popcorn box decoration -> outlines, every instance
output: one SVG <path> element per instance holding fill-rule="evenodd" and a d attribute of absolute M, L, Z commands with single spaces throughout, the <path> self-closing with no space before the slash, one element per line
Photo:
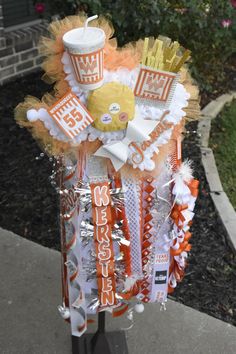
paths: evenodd
<path fill-rule="evenodd" d="M 138 77 L 135 85 L 134 92 L 135 95 L 138 99 L 138 101 L 145 102 L 151 101 L 150 104 L 164 105 L 166 108 L 170 104 L 176 85 L 178 78 L 177 74 L 175 73 L 158 70 L 145 66 L 141 65 Z"/>
<path fill-rule="evenodd" d="M 94 121 L 92 117 L 85 107 L 80 101 L 73 93 L 70 92 L 66 94 L 49 109 L 48 110 L 49 114 L 58 125 L 63 132 L 71 139 L 75 137 Z"/>

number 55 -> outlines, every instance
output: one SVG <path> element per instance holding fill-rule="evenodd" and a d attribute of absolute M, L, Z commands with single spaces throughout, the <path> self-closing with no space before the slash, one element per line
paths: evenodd
<path fill-rule="evenodd" d="M 74 108 L 75 109 L 73 109 L 68 113 L 64 115 L 63 119 L 70 128 L 72 128 L 76 125 L 76 121 L 78 122 L 82 120 L 83 118 L 82 114 Z"/>

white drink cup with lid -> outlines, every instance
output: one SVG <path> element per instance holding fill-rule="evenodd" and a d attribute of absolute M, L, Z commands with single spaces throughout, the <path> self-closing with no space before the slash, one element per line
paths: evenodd
<path fill-rule="evenodd" d="M 88 27 L 88 22 L 98 17 L 96 16 L 89 17 L 86 21 L 84 27 L 74 29 L 67 32 L 63 37 L 63 42 L 66 49 L 71 59 L 72 64 L 75 72 L 76 78 L 81 88 L 87 90 L 93 90 L 100 87 L 103 83 L 103 76 L 104 58 L 103 60 L 104 53 L 105 37 L 105 33 L 102 29 L 95 27 Z"/>

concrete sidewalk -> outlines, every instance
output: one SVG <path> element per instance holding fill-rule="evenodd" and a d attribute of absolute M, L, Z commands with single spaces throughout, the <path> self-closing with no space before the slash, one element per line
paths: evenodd
<path fill-rule="evenodd" d="M 48 249 L 26 240 L 10 232 L 0 229 L 0 354 L 71 354 L 70 326 L 61 319 L 57 311 L 57 305 L 61 303 L 60 262 L 60 254 L 55 251 Z M 230 325 L 187 307 L 169 300 L 166 312 L 159 312 L 159 306 L 154 304 L 147 305 L 143 314 L 134 316 L 136 320 L 132 329 L 126 332 L 129 350 L 129 354 L 190 354 L 232 354 L 236 353 L 236 328 Z M 107 328 L 110 330 L 128 325 L 125 318 L 112 320 L 108 318 Z"/>

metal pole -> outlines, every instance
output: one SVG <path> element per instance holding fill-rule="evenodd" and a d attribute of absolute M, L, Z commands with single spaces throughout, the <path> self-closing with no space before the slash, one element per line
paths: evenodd
<path fill-rule="evenodd" d="M 128 354 L 128 350 L 124 331 L 105 332 L 105 311 L 103 311 L 98 313 L 98 326 L 97 330 L 95 334 L 90 334 L 84 333 L 80 338 L 78 337 L 72 336 L 72 353 L 75 354 L 120 354 L 120 353 L 124 354 Z"/>
<path fill-rule="evenodd" d="M 98 315 L 98 331 L 101 333 L 105 333 L 105 311 L 101 311 L 103 312 L 99 312 Z"/>
<path fill-rule="evenodd" d="M 97 331 L 93 337 L 91 341 L 92 347 L 92 354 L 112 354 L 112 349 L 110 345 L 109 341 L 105 332 L 105 311 L 103 311 L 98 313 L 98 327 Z"/>

